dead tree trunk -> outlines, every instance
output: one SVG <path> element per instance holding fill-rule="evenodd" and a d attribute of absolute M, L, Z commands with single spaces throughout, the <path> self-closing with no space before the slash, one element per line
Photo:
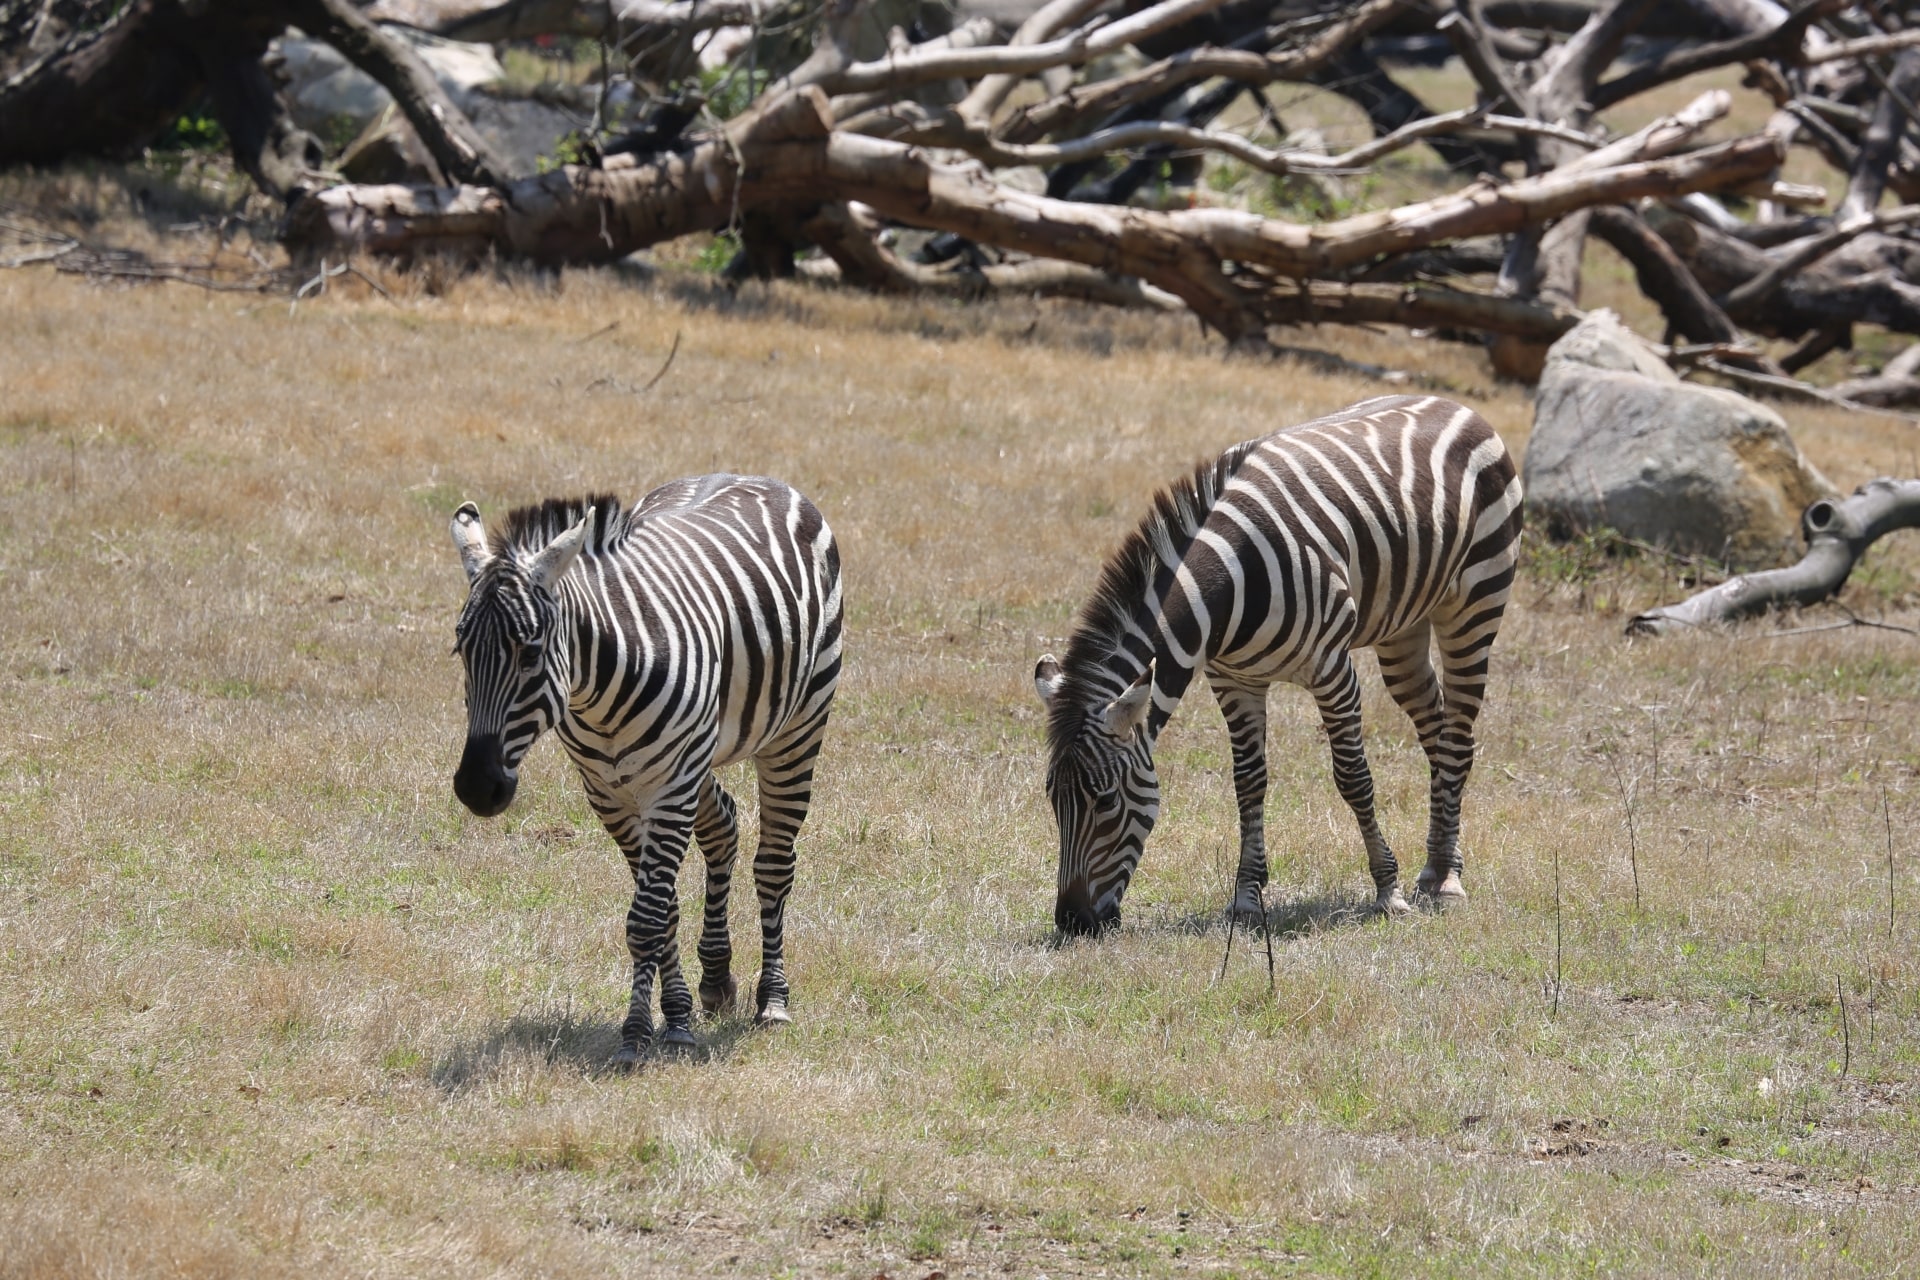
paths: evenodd
<path fill-rule="evenodd" d="M 505 191 L 338 187 L 305 200 L 290 213 L 288 241 L 308 254 L 372 251 L 406 256 L 487 248 L 540 261 L 604 261 L 688 232 L 725 226 L 735 209 L 810 199 L 854 200 L 903 223 L 962 235 L 981 243 L 1136 277 L 1178 297 L 1231 342 L 1257 341 L 1275 297 L 1299 292 L 1294 282 L 1333 276 L 1378 258 L 1466 237 L 1519 230 L 1598 203 L 1737 185 L 1779 163 L 1773 139 L 1746 138 L 1684 155 L 1482 186 L 1396 210 L 1307 227 L 1225 209 L 1155 211 L 1054 200 L 1003 187 L 976 163 L 939 164 L 917 147 L 833 131 L 826 96 L 811 86 L 781 98 L 693 152 L 630 168 L 573 168 L 512 184 Z M 1569 311 L 1520 300 L 1505 310 L 1462 294 L 1461 311 L 1536 338 L 1563 331 Z M 1444 311 L 1446 291 L 1428 291 L 1424 307 Z"/>
<path fill-rule="evenodd" d="M 84 6 L 65 39 L 0 78 L 0 164 L 48 164 L 74 154 L 124 153 L 148 142 L 164 129 L 204 91 L 208 76 L 198 52 L 206 32 L 173 0 L 134 0 L 123 6 L 99 3 Z"/>
<path fill-rule="evenodd" d="M 95 3 L 97 21 L 79 26 L 61 45 L 0 80 L 0 164 L 50 163 L 74 154 L 126 153 L 148 142 L 205 93 L 232 142 L 236 161 L 265 191 L 289 198 L 320 184 L 318 143 L 292 125 L 261 62 L 270 41 L 294 24 L 326 40 L 388 90 L 443 170 L 460 181 L 495 182 L 509 175 L 409 47 L 366 19 L 348 0 L 234 0 L 219 6 L 182 0 L 135 0 L 122 8 Z"/>

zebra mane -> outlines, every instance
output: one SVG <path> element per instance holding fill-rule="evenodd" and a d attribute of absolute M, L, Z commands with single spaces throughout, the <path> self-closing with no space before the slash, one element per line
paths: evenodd
<path fill-rule="evenodd" d="M 1092 594 L 1079 613 L 1062 661 L 1063 681 L 1050 703 L 1048 726 L 1050 766 L 1056 767 L 1069 755 L 1099 703 L 1103 705 L 1120 691 L 1105 677 L 1110 660 L 1144 608 L 1152 607 L 1150 597 L 1159 569 L 1177 566 L 1233 474 L 1259 441 L 1238 444 L 1156 492 L 1148 513 L 1107 559 Z"/>
<path fill-rule="evenodd" d="M 631 517 L 618 498 L 601 494 L 575 499 L 548 499 L 538 504 L 517 508 L 509 512 L 500 526 L 489 534 L 490 551 L 497 556 L 516 552 L 528 555 L 536 554 L 560 534 L 571 528 L 592 508 L 595 516 L 588 529 L 582 553 L 588 555 L 602 554 L 618 543 L 627 531 Z"/>

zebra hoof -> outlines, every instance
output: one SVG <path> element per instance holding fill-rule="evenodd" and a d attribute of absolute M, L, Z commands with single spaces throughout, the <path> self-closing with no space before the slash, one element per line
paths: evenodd
<path fill-rule="evenodd" d="M 695 1048 L 696 1039 L 688 1028 L 673 1026 L 669 1026 L 662 1031 L 659 1042 L 661 1050 L 665 1052 L 685 1053 Z"/>
<path fill-rule="evenodd" d="M 638 1066 L 642 1059 L 642 1050 L 637 1044 L 623 1043 L 610 1060 L 610 1067 L 617 1072 L 630 1072 Z"/>
<path fill-rule="evenodd" d="M 1387 918 L 1392 918 L 1410 913 L 1411 907 L 1397 887 L 1381 892 L 1377 895 L 1373 910 L 1377 914 Z"/>
<path fill-rule="evenodd" d="M 735 1007 L 737 995 L 737 981 L 729 975 L 722 986 L 710 987 L 704 983 L 700 986 L 699 993 L 703 1011 L 711 1017 L 730 1011 Z"/>
<path fill-rule="evenodd" d="M 1449 871 L 1444 874 L 1429 866 L 1422 870 L 1416 882 L 1416 891 L 1433 897 L 1444 905 L 1451 902 L 1464 902 L 1468 896 L 1464 888 L 1458 871 Z"/>
<path fill-rule="evenodd" d="M 756 1018 L 756 1025 L 762 1027 L 775 1027 L 787 1025 L 793 1021 L 784 1004 L 768 1004 L 760 1010 Z"/>
<path fill-rule="evenodd" d="M 1266 913 L 1261 891 L 1257 886 L 1246 885 L 1240 887 L 1228 909 L 1229 914 L 1241 923 L 1246 924 L 1264 921 Z"/>

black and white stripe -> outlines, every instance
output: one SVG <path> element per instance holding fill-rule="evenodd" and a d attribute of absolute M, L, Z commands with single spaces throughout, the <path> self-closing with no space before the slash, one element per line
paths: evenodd
<path fill-rule="evenodd" d="M 731 1003 L 735 992 L 725 911 L 739 842 L 734 802 L 713 774 L 716 767 L 751 758 L 758 776 L 760 831 L 754 866 L 764 948 L 756 1004 L 762 1021 L 788 1020 L 782 922 L 794 868 L 794 841 L 809 808 L 814 767 L 840 671 L 842 608 L 837 545 L 818 509 L 776 479 L 715 475 L 662 485 L 629 511 L 612 498 L 554 502 L 514 511 L 490 540 L 472 503 L 457 511 L 451 529 L 470 580 L 470 595 L 457 627 L 457 646 L 466 667 L 469 733 L 454 785 L 460 800 L 483 817 L 503 811 L 513 798 L 519 764 L 539 734 L 553 727 L 577 766 L 591 803 L 627 859 L 636 886 L 625 929 L 635 972 L 619 1060 L 632 1061 L 651 1037 L 655 973 L 667 1044 L 691 1044 L 691 998 L 679 963 L 677 874 L 690 840 L 697 840 L 707 865 L 699 995 L 709 1013 Z"/>
<path fill-rule="evenodd" d="M 1523 500 L 1514 465 L 1493 429 L 1471 409 L 1439 397 L 1382 397 L 1233 448 L 1156 497 L 1152 511 L 1108 562 L 1060 663 L 1048 654 L 1035 669 L 1036 686 L 1049 708 L 1048 792 L 1061 834 L 1056 924 L 1080 933 L 1112 924 L 1160 805 L 1152 745 L 1198 669 L 1226 714 L 1242 836 L 1233 911 L 1258 913 L 1268 874 L 1264 840 L 1266 694 L 1273 682 L 1299 683 L 1315 696 L 1330 743 L 1335 781 L 1358 821 L 1381 911 L 1405 910 L 1396 858 L 1378 828 L 1361 731 L 1361 694 L 1350 651 L 1375 648 L 1388 691 L 1413 722 L 1432 769 L 1427 860 L 1417 885 L 1441 897 L 1463 897 L 1458 837 L 1461 796 L 1474 756 L 1474 725 L 1484 697 L 1490 652 L 1512 584 Z"/>

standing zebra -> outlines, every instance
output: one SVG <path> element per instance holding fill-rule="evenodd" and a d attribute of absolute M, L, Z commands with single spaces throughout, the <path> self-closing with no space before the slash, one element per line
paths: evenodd
<path fill-rule="evenodd" d="M 1268 874 L 1264 843 L 1266 693 L 1276 680 L 1300 684 L 1314 694 L 1330 743 L 1336 784 L 1359 821 L 1381 912 L 1405 911 L 1395 857 L 1377 826 L 1361 728 L 1361 693 L 1349 652 L 1374 646 L 1389 693 L 1411 717 L 1432 769 L 1427 862 L 1417 885 L 1441 897 L 1464 897 L 1457 844 L 1461 793 L 1474 756 L 1473 726 L 1483 700 L 1490 653 L 1513 579 L 1522 502 L 1516 469 L 1490 424 L 1464 405 L 1432 397 L 1390 396 L 1235 446 L 1156 496 L 1152 510 L 1109 560 L 1060 661 L 1047 654 L 1036 667 L 1035 684 L 1048 710 L 1049 765 L 1046 786 L 1061 836 L 1055 924 L 1079 934 L 1111 925 L 1160 806 L 1152 746 L 1199 666 L 1225 714 L 1231 741 L 1242 842 L 1231 911 L 1258 914 Z M 1437 642 L 1442 672 L 1437 679 L 1428 650 Z"/>
<path fill-rule="evenodd" d="M 760 831 L 754 866 L 764 944 L 756 1007 L 761 1022 L 789 1022 L 783 952 L 783 911 L 792 882 L 795 838 L 809 808 L 814 766 L 840 671 L 842 612 L 838 549 L 814 504 L 780 481 L 722 474 L 664 484 L 626 512 L 614 498 L 554 502 L 515 510 L 490 540 L 473 503 L 458 509 L 450 526 L 471 586 L 455 635 L 466 673 L 468 736 L 453 786 L 462 803 L 481 817 L 501 813 L 513 800 L 519 764 L 541 731 L 554 727 L 581 775 L 590 802 L 625 856 L 636 886 L 625 929 L 635 971 L 617 1064 L 633 1063 L 652 1034 L 653 978 L 659 973 L 665 1045 L 691 1045 L 691 1002 L 679 961 L 677 874 L 691 837 L 697 839 L 707 865 L 699 996 L 709 1014 L 733 1003 L 727 901 L 738 846 L 735 802 L 713 774 L 716 767 L 751 757 L 758 775 Z"/>

